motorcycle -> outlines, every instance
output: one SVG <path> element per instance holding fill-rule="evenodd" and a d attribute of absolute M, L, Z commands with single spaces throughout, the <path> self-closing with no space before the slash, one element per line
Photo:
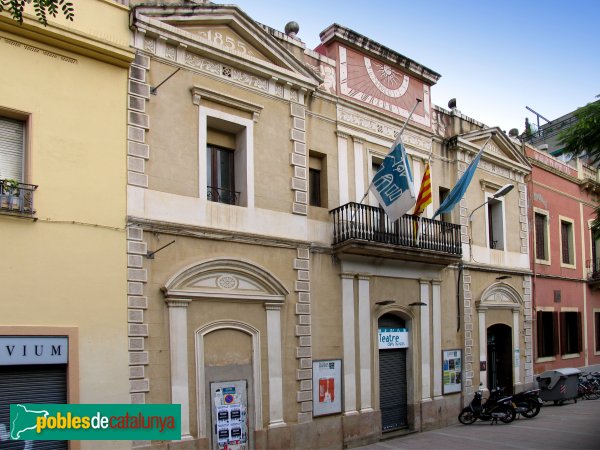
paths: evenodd
<path fill-rule="evenodd" d="M 538 415 L 543 404 L 542 400 L 539 396 L 540 389 L 535 389 L 526 391 L 513 395 L 512 400 L 515 405 L 516 412 L 527 418 L 532 418 Z"/>
<path fill-rule="evenodd" d="M 490 397 L 484 402 L 482 402 L 483 393 L 481 385 L 479 390 L 475 392 L 473 400 L 459 413 L 458 420 L 463 424 L 468 425 L 473 423 L 478 419 L 485 421 L 490 421 L 494 425 L 499 419 L 504 423 L 510 423 L 516 418 L 516 411 L 513 406 L 511 396 L 503 397 L 501 394 L 502 390 L 497 388 L 490 391 Z"/>

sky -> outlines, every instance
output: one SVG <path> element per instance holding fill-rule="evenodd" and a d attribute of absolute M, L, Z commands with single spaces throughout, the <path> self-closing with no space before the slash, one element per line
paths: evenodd
<path fill-rule="evenodd" d="M 212 0 L 219 3 L 236 4 L 255 20 L 283 32 L 286 23 L 293 20 L 300 25 L 298 37 L 312 50 L 320 43 L 319 33 L 333 23 L 338 23 L 384 45 L 442 75 L 431 91 L 432 102 L 447 109 L 448 100 L 456 98 L 458 111 L 489 126 L 497 126 L 506 131 L 515 128 L 523 132 L 526 116 L 535 125 L 538 121 L 536 115 L 527 110 L 526 105 L 548 120 L 554 120 L 595 100 L 600 93 L 600 0 L 478 0 L 387 0 L 303 0 L 292 2 L 269 0 Z M 540 126 L 547 122 L 539 119 Z"/>

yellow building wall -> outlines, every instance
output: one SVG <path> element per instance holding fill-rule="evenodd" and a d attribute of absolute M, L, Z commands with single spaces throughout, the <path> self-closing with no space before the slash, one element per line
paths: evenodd
<path fill-rule="evenodd" d="M 77 330 L 70 340 L 71 349 L 79 349 L 69 362 L 69 400 L 81 403 L 129 403 L 127 340 L 127 268 L 125 226 L 126 210 L 126 130 L 127 66 L 134 54 L 124 46 L 128 43 L 127 9 L 109 2 L 88 0 L 75 3 L 76 15 L 74 24 L 61 19 L 43 27 L 28 17 L 22 27 L 4 15 L 0 16 L 0 116 L 13 115 L 26 120 L 26 159 L 25 181 L 39 186 L 33 197 L 37 221 L 0 215 L 0 296 L 2 303 L 0 318 L 0 335 L 16 330 L 42 335 L 48 330 L 73 327 Z M 83 442 L 80 448 L 129 448 L 130 442 Z"/>

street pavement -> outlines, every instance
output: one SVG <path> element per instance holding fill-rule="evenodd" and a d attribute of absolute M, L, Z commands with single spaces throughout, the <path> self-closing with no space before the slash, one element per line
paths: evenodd
<path fill-rule="evenodd" d="M 432 449 L 459 449 L 463 450 L 480 449 L 544 449 L 600 449 L 600 400 L 578 400 L 577 403 L 569 402 L 557 407 L 551 403 L 545 403 L 538 416 L 532 419 L 519 418 L 509 424 L 499 423 L 491 426 L 489 422 L 477 421 L 470 425 L 455 424 L 445 428 L 402 436 L 359 448 L 367 450 Z"/>

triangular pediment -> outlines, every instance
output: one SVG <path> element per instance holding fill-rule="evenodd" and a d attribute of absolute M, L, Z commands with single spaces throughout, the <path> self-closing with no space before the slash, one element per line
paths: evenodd
<path fill-rule="evenodd" d="M 522 153 L 518 144 L 509 139 L 498 127 L 494 128 L 489 128 L 464 134 L 458 136 L 457 142 L 460 146 L 469 148 L 477 152 L 485 144 L 483 159 L 486 159 L 520 168 L 529 171 L 531 167 L 525 156 Z M 490 135 L 493 137 L 488 141 Z"/>
<path fill-rule="evenodd" d="M 323 81 L 311 71 L 259 24 L 253 20 L 237 7 L 232 5 L 170 5 L 168 6 L 139 6 L 134 9 L 134 26 L 148 38 L 160 40 L 170 47 L 185 48 L 187 52 L 216 61 L 223 62 L 233 67 L 268 78 L 288 79 L 314 88 Z"/>
<path fill-rule="evenodd" d="M 271 53 L 265 51 L 264 48 L 259 49 L 256 45 L 251 44 L 248 37 L 243 37 L 229 24 L 219 25 L 221 24 L 201 24 L 189 25 L 185 24 L 178 26 L 178 24 L 174 24 L 175 27 L 184 30 L 209 42 L 213 45 L 225 49 L 239 52 L 241 56 L 248 56 L 256 58 L 266 62 L 270 62 L 278 66 L 282 66 L 281 62 Z"/>

